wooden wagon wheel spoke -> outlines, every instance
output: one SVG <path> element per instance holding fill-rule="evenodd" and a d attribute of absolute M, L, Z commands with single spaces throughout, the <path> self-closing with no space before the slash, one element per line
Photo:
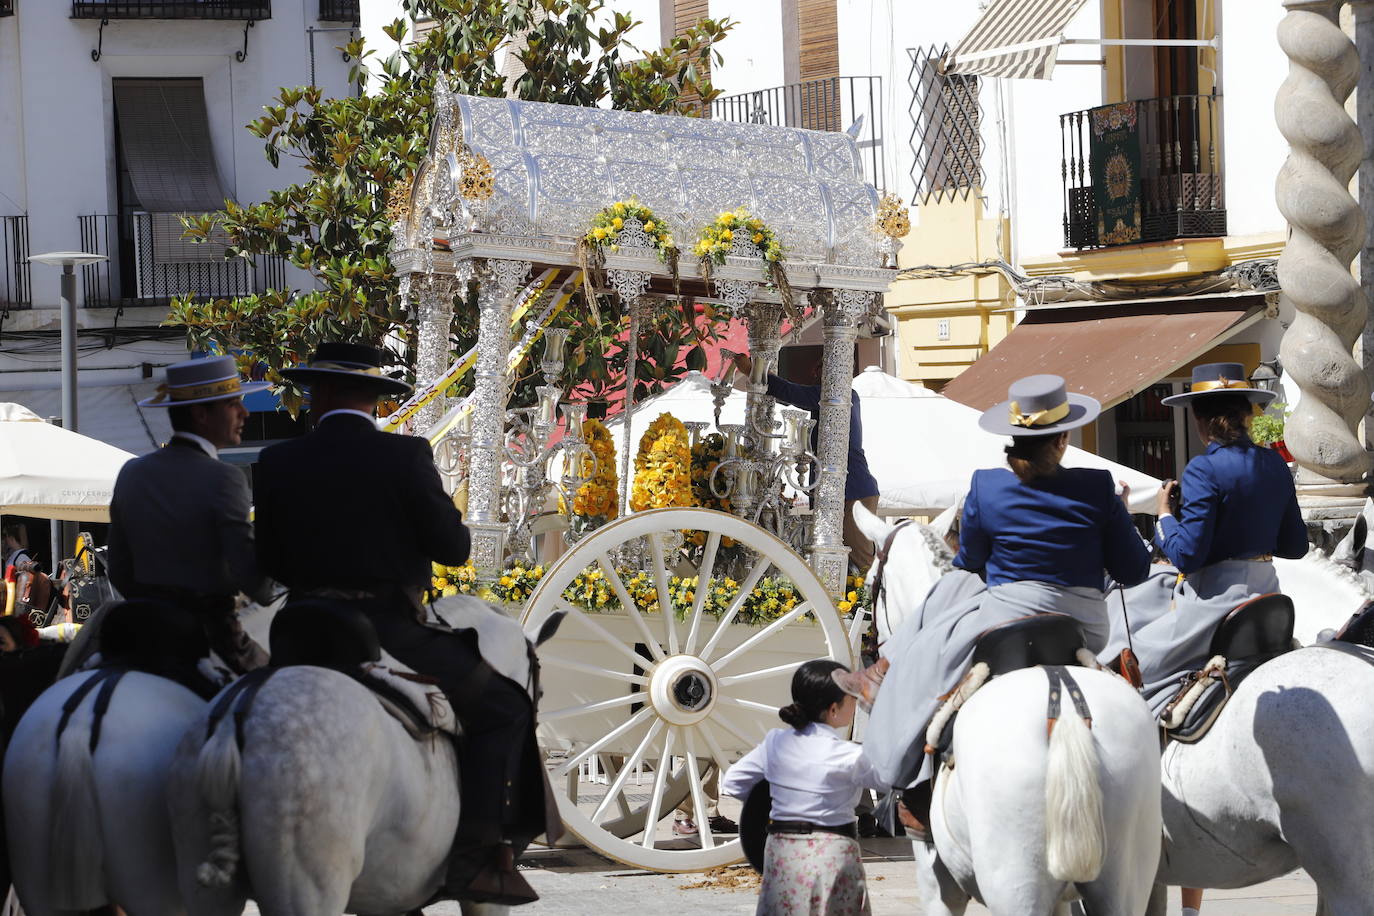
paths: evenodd
<path fill-rule="evenodd" d="M 665 656 L 656 638 L 652 633 L 634 600 L 630 595 L 614 566 L 603 553 L 596 556 L 596 561 L 620 602 L 622 607 L 641 633 L 644 643 L 648 648 L 654 660 L 661 661 Z"/>
<path fill-rule="evenodd" d="M 781 617 L 775 620 L 725 655 L 713 662 L 712 667 L 715 671 L 719 671 L 729 666 L 729 664 L 763 642 L 776 635 L 787 625 L 811 610 L 811 602 L 803 602 Z"/>
<path fill-rule="evenodd" d="M 705 611 L 705 603 L 709 596 L 717 551 L 719 547 L 721 536 L 719 532 L 711 532 L 707 538 L 701 563 L 697 571 L 697 581 L 692 608 L 690 614 L 690 624 L 684 648 L 685 653 L 694 654 L 695 649 Z"/>
<path fill-rule="evenodd" d="M 646 752 L 653 741 L 664 728 L 664 723 L 660 720 L 654 722 L 631 756 L 624 762 L 615 778 L 614 782 L 608 789 L 606 796 L 594 811 L 591 818 L 594 823 L 601 823 L 606 809 L 613 798 L 620 797 L 626 778 L 643 759 Z"/>
<path fill-rule="evenodd" d="M 551 762 L 560 814 L 572 833 L 595 851 L 624 864 L 660 871 L 694 871 L 740 860 L 740 843 L 710 834 L 710 771 L 721 772 L 762 738 L 787 694 L 786 676 L 806 659 L 825 657 L 852 664 L 847 632 L 827 592 L 803 559 L 770 532 L 732 515 L 704 509 L 665 509 L 632 514 L 585 535 L 549 568 L 534 590 L 521 622 L 527 633 L 537 632 L 554 613 L 565 612 L 579 623 L 564 625 L 539 651 L 546 659 L 538 721 L 541 743 L 566 755 Z M 766 576 L 795 591 L 797 607 L 765 625 L 741 621 L 759 599 L 753 593 Z M 696 568 L 695 594 L 671 581 L 678 553 L 669 543 L 685 531 L 702 532 L 687 549 Z M 605 581 L 594 588 L 614 600 L 588 607 L 584 592 L 567 591 L 582 573 L 599 570 Z M 660 827 L 676 808 L 691 812 L 696 828 L 659 845 Z M 746 564 L 736 594 L 727 593 L 724 543 L 733 543 L 730 561 Z M 664 619 L 662 626 L 633 601 L 655 594 Z M 581 765 L 589 758 L 599 764 L 607 783 L 589 784 Z M 643 566 L 628 573 L 610 560 L 617 556 L 641 556 Z"/>
<path fill-rule="evenodd" d="M 653 571 L 660 612 L 664 622 L 666 644 L 669 652 L 675 655 L 681 651 L 675 621 L 675 615 L 661 537 L 652 536 L 648 538 L 653 566 Z"/>
<path fill-rule="evenodd" d="M 642 686 L 647 685 L 648 681 L 647 677 L 629 672 L 606 668 L 546 653 L 540 653 L 540 663 L 544 668 L 554 667 L 598 677 L 621 681 Z"/>
<path fill-rule="evenodd" d="M 654 811 L 658 810 L 663 794 L 665 780 L 671 767 L 671 757 L 676 731 L 670 728 L 666 730 L 663 742 L 663 749 L 656 769 L 649 810 Z M 645 828 L 641 844 L 647 849 L 654 848 L 656 841 L 656 831 L 657 821 L 651 818 L 646 820 Z"/>
<path fill-rule="evenodd" d="M 542 721 L 554 721 L 570 717 L 584 715 L 621 706 L 625 706 L 643 702 L 643 694 L 630 693 L 625 695 L 617 696 L 602 700 L 539 713 Z"/>
<path fill-rule="evenodd" d="M 759 582 L 771 565 L 765 562 L 758 562 L 741 585 L 737 594 L 721 617 L 713 634 L 698 655 L 704 658 L 710 658 L 713 651 L 727 631 L 728 626 L 732 623 Z"/>
<path fill-rule="evenodd" d="M 697 827 L 699 839 L 704 848 L 712 848 L 715 844 L 702 782 L 697 767 L 697 754 L 693 728 L 683 729 L 687 755 L 685 763 L 688 776 L 692 800 L 694 820 Z"/>
<path fill-rule="evenodd" d="M 625 722 L 618 727 L 607 733 L 574 756 L 568 758 L 559 771 L 560 774 L 565 774 L 573 770 L 586 758 L 622 735 L 627 733 L 643 722 L 652 717 L 652 710 L 646 708 L 638 711 Z"/>
<path fill-rule="evenodd" d="M 789 663 L 735 675 L 724 676 L 719 678 L 719 683 L 723 687 L 745 682 L 795 672 L 806 660 L 801 660 Z"/>

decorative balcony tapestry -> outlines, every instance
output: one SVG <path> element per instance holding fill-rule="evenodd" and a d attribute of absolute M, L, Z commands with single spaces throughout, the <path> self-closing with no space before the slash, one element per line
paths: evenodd
<path fill-rule="evenodd" d="M 1141 150 L 1138 113 L 1139 105 L 1135 102 L 1124 102 L 1090 110 L 1090 171 L 1097 216 L 1098 243 L 1102 245 L 1117 245 L 1140 241 L 1141 236 Z"/>

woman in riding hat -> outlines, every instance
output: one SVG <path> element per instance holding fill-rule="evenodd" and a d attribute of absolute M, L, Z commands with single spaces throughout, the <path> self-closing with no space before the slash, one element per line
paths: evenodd
<path fill-rule="evenodd" d="M 1141 625 L 1133 640 L 1145 682 L 1145 695 L 1157 714 L 1176 691 L 1178 675 L 1199 669 L 1206 663 L 1210 642 L 1218 624 L 1233 608 L 1254 596 L 1279 591 L 1271 557 L 1302 558 L 1309 546 L 1289 468 L 1277 452 L 1252 443 L 1246 425 L 1256 406 L 1270 403 L 1276 393 L 1249 387 L 1241 363 L 1215 363 L 1195 367 L 1188 392 L 1163 399 L 1166 406 L 1191 407 L 1197 432 L 1207 448 L 1189 462 L 1182 477 L 1180 508 L 1172 508 L 1176 482 L 1168 481 L 1159 495 L 1156 544 L 1182 576 L 1174 593 L 1174 610 Z"/>
<path fill-rule="evenodd" d="M 922 612 L 923 626 L 908 640 L 892 639 L 903 648 L 891 665 L 903 668 L 901 696 L 885 689 L 875 699 L 870 733 L 882 733 L 890 717 L 926 724 L 967 669 L 979 636 L 991 627 L 1038 613 L 1063 613 L 1076 619 L 1087 648 L 1100 651 L 1110 634 L 1104 593 L 1108 576 L 1130 586 L 1143 580 L 1149 572 L 1149 554 L 1107 470 L 1060 467 L 1070 431 L 1092 422 L 1102 409 L 1094 398 L 1068 393 L 1062 377 L 1037 374 L 1012 383 L 1007 400 L 985 412 L 979 423 L 984 430 L 1013 439 L 1005 449 L 1009 469 L 975 470 L 964 503 L 959 551 L 953 565 L 984 578 L 987 590 L 959 601 L 958 577 L 951 593 L 936 584 Z M 911 815 L 902 817 L 915 836 L 924 838 L 924 809 L 928 808 L 930 759 L 886 753 L 880 739 L 870 756 L 882 777 L 913 788 L 904 796 Z"/>

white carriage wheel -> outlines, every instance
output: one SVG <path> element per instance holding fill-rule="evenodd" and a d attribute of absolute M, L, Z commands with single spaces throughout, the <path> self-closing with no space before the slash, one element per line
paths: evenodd
<path fill-rule="evenodd" d="M 832 599 L 804 560 L 779 538 L 750 522 L 715 510 L 674 508 L 640 512 L 610 523 L 577 543 L 548 570 L 531 596 L 522 620 L 527 632 L 536 632 L 551 613 L 562 610 L 567 616 L 557 635 L 538 651 L 545 684 L 539 710 L 540 738 L 546 749 L 563 751 L 550 774 L 564 823 L 587 846 L 618 862 L 660 872 L 698 871 L 743 859 L 738 838 L 722 843 L 711 834 L 702 765 L 712 761 L 721 772 L 780 724 L 776 709 L 789 701 L 791 673 L 807 660 L 824 656 L 852 666 L 850 643 Z M 698 587 L 686 616 L 640 613 L 611 559 L 622 545 L 644 538 L 644 564 L 661 607 L 670 607 L 670 576 L 698 575 L 698 586 L 714 578 L 723 537 L 749 549 L 754 563 L 740 578 L 738 593 L 717 619 L 706 609 L 707 590 Z M 625 823 L 629 776 L 647 762 L 654 763 L 646 811 L 664 811 L 664 792 L 674 777 L 686 774 L 696 835 L 680 838 L 657 822 L 625 837 L 605 828 Z M 732 626 L 747 597 L 765 575 L 789 579 L 801 600 L 790 610 L 763 626 Z M 587 568 L 600 568 L 618 599 L 623 612 L 610 616 L 585 612 L 562 597 L 573 580 Z M 585 793 L 567 792 L 567 780 L 584 761 L 610 753 L 622 759 L 594 811 Z M 705 533 L 700 565 L 686 569 L 665 552 L 664 542 L 685 530 Z"/>

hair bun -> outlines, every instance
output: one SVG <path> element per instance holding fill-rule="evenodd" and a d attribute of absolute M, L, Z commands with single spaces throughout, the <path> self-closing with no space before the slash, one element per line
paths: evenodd
<path fill-rule="evenodd" d="M 779 716 L 783 722 L 795 729 L 800 730 L 812 721 L 800 704 L 794 702 L 779 709 Z"/>

